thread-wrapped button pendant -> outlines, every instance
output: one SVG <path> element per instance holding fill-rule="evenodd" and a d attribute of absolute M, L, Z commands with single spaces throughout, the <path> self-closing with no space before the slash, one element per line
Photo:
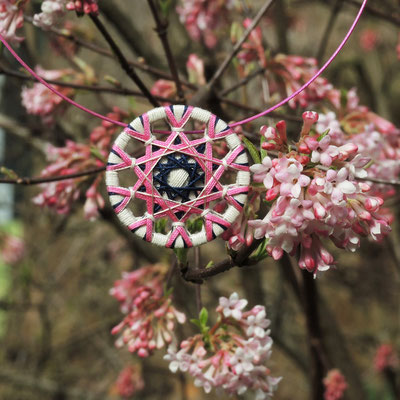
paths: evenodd
<path fill-rule="evenodd" d="M 208 111 L 195 107 L 175 105 L 157 108 L 145 113 L 134 120 L 116 139 L 109 156 L 106 175 L 106 182 L 111 203 L 121 222 L 142 239 L 155 244 L 171 248 L 179 248 L 196 246 L 212 240 L 230 227 L 240 213 L 246 201 L 249 188 L 250 177 L 247 154 L 239 138 L 226 123 Z"/>

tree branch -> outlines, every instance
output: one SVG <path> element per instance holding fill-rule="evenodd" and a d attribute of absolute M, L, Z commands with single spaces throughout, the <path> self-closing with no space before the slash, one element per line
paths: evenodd
<path fill-rule="evenodd" d="M 163 47 L 167 60 L 170 71 L 176 86 L 179 101 L 183 103 L 185 102 L 184 92 L 183 91 L 175 61 L 171 50 L 167 35 L 168 22 L 161 20 L 156 6 L 155 5 L 153 0 L 148 0 L 148 3 L 154 18 L 156 25 L 155 31 L 156 31 L 159 37 Z"/>
<path fill-rule="evenodd" d="M 225 71 L 234 57 L 240 50 L 242 45 L 247 39 L 250 34 L 258 24 L 263 16 L 272 4 L 273 4 L 274 0 L 267 0 L 261 8 L 253 20 L 250 26 L 246 30 L 238 41 L 233 48 L 230 54 L 228 55 L 212 77 L 207 85 L 208 90 L 210 91 Z"/>
<path fill-rule="evenodd" d="M 52 26 L 48 28 L 48 31 L 57 36 L 62 37 L 81 47 L 82 47 L 109 58 L 115 59 L 114 54 L 110 51 L 102 47 L 84 40 L 74 35 L 65 29 L 58 29 Z M 169 74 L 157 68 L 150 66 L 144 62 L 143 58 L 141 61 L 127 60 L 130 65 L 142 71 L 161 79 L 173 80 L 173 77 Z M 180 82 L 189 89 L 196 90 L 197 86 L 181 78 L 180 77 Z M 33 19 L 28 16 L 24 16 L 24 18 L 27 22 L 32 23 Z"/>
<path fill-rule="evenodd" d="M 255 264 L 255 262 L 248 259 L 253 252 L 261 243 L 263 239 L 257 239 L 248 247 L 244 247 L 238 252 L 234 255 L 208 268 L 205 268 L 194 270 L 189 269 L 186 267 L 182 269 L 182 275 L 185 280 L 195 283 L 201 283 L 205 280 L 211 277 L 216 275 L 227 271 L 236 266 L 241 267 Z"/>
<path fill-rule="evenodd" d="M 55 80 L 46 79 L 46 82 L 57 86 L 93 92 L 98 92 L 109 93 L 126 96 L 130 96 L 145 97 L 145 96 L 142 92 L 129 89 L 121 87 L 113 87 L 92 85 L 76 84 L 71 82 L 67 82 Z M 36 79 L 33 77 L 17 71 L 10 70 L 0 66 L 0 73 L 8 76 L 23 80 L 36 82 Z M 167 98 L 160 96 L 152 96 L 156 99 L 164 102 L 177 103 L 174 99 Z"/>
<path fill-rule="evenodd" d="M 97 16 L 90 14 L 90 17 L 111 48 L 123 69 L 127 74 L 135 83 L 153 106 L 158 107 L 159 105 L 158 101 L 156 100 L 150 92 L 136 73 L 133 68 L 131 64 L 129 64 L 119 47 L 109 33 L 103 24 Z"/>

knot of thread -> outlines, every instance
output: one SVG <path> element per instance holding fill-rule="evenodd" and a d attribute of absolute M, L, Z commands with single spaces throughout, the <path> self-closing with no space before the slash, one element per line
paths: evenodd
<path fill-rule="evenodd" d="M 229 169 L 228 168 L 228 165 L 226 160 L 224 159 L 222 159 L 222 164 L 225 170 Z"/>
<path fill-rule="evenodd" d="M 184 227 L 185 225 L 185 223 L 183 222 L 177 221 L 179 222 L 174 222 L 172 223 L 172 227 Z"/>
<path fill-rule="evenodd" d="M 171 126 L 171 131 L 174 132 L 182 132 L 184 131 L 184 127 L 175 127 Z"/>
<path fill-rule="evenodd" d="M 205 141 L 208 143 L 213 141 L 212 137 L 211 139 L 206 133 L 204 136 Z"/>
<path fill-rule="evenodd" d="M 132 187 L 129 188 L 131 198 L 134 198 L 136 193 L 136 190 L 132 189 L 134 188 Z"/>
<path fill-rule="evenodd" d="M 223 186 L 222 195 L 222 199 L 225 199 L 226 196 L 230 187 L 228 186 Z"/>
<path fill-rule="evenodd" d="M 145 218 L 148 219 L 150 219 L 153 223 L 155 220 L 154 216 L 146 212 L 144 215 Z"/>
<path fill-rule="evenodd" d="M 210 209 L 206 209 L 201 213 L 201 217 L 205 217 L 207 214 L 211 212 L 211 210 Z"/>
<path fill-rule="evenodd" d="M 131 160 L 131 166 L 133 169 L 136 165 L 136 158 L 132 157 Z"/>
<path fill-rule="evenodd" d="M 151 135 L 149 139 L 145 142 L 144 141 L 145 146 L 147 146 L 151 144 L 155 139 L 155 136 L 153 135 Z"/>

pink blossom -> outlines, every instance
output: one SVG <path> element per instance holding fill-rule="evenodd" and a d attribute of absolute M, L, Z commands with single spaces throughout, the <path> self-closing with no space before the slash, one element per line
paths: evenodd
<path fill-rule="evenodd" d="M 86 201 L 84 205 L 84 213 L 86 220 L 93 221 L 97 219 L 99 215 L 99 211 L 97 210 L 104 208 L 105 203 L 103 197 L 98 191 L 98 186 L 101 181 L 101 177 L 98 177 L 86 192 Z"/>
<path fill-rule="evenodd" d="M 379 41 L 379 37 L 377 32 L 374 29 L 368 28 L 362 31 L 360 35 L 360 47 L 366 51 L 372 51 L 376 46 Z"/>
<path fill-rule="evenodd" d="M 140 391 L 144 388 L 144 383 L 140 369 L 139 365 L 131 365 L 124 368 L 120 373 L 115 384 L 116 390 L 119 396 L 123 398 L 130 398 L 136 393 Z"/>
<path fill-rule="evenodd" d="M 189 82 L 197 85 L 202 86 L 206 84 L 206 81 L 204 71 L 204 63 L 202 59 L 198 56 L 195 54 L 190 54 L 187 61 L 186 66 L 187 71 L 189 78 Z"/>
<path fill-rule="evenodd" d="M 331 369 L 326 376 L 323 381 L 325 388 L 324 396 L 324 400 L 339 400 L 343 398 L 344 393 L 348 386 L 344 376 L 342 374 L 338 369 Z"/>
<path fill-rule="evenodd" d="M 276 81 L 270 83 L 270 87 L 277 86 L 276 91 L 280 85 L 279 80 L 283 80 L 283 88 L 288 96 L 298 89 L 312 77 L 315 75 L 318 70 L 317 60 L 313 58 L 306 58 L 299 56 L 279 54 L 269 61 L 269 67 L 272 73 L 279 77 Z M 338 108 L 340 107 L 340 92 L 326 79 L 322 77 L 318 77 L 314 82 L 289 102 L 289 105 L 293 108 L 298 105 L 303 108 L 309 107 L 324 100 L 326 100 L 333 105 Z"/>
<path fill-rule="evenodd" d="M 98 8 L 97 0 L 69 0 L 66 5 L 67 10 L 71 11 L 75 11 L 78 15 L 87 14 L 98 15 L 99 11 L 99 6 Z"/>
<path fill-rule="evenodd" d="M 41 13 L 35 14 L 33 19 L 33 23 L 37 26 L 42 28 L 46 30 L 50 28 L 58 22 L 60 18 L 64 16 L 65 12 L 65 8 L 66 0 L 44 0 L 41 5 Z"/>
<path fill-rule="evenodd" d="M 166 98 L 173 98 L 176 94 L 176 86 L 174 82 L 162 79 L 160 79 L 155 82 L 151 90 L 151 94 L 155 96 L 158 96 Z M 171 103 L 166 102 L 162 103 L 165 105 L 169 105 Z"/>
<path fill-rule="evenodd" d="M 241 51 L 238 53 L 237 57 L 243 64 L 247 64 L 253 61 L 257 61 L 263 67 L 267 67 L 267 60 L 265 54 L 265 50 L 262 41 L 262 32 L 260 27 L 255 27 L 251 32 L 246 42 L 243 43 Z M 246 18 L 243 22 L 244 29 L 248 29 L 253 21 L 249 18 Z M 239 38 L 233 38 L 236 40 Z M 240 36 L 242 33 L 240 31 Z"/>
<path fill-rule="evenodd" d="M 60 97 L 48 89 L 40 83 L 34 83 L 32 87 L 24 87 L 21 94 L 22 98 L 22 103 L 29 114 L 37 115 L 41 116 L 44 123 L 46 124 L 50 124 L 54 123 L 54 115 L 57 111 L 61 111 L 65 105 Z M 71 75 L 72 71 L 67 69 L 61 70 L 45 70 L 38 66 L 35 69 L 38 74 L 45 79 L 53 80 L 62 78 L 66 76 Z M 70 96 L 75 92 L 71 89 L 55 85 L 55 88 L 65 95 Z"/>
<path fill-rule="evenodd" d="M 227 21 L 229 14 L 228 10 L 233 6 L 233 0 L 216 0 L 212 1 L 196 0 L 186 0 L 180 2 L 176 9 L 181 21 L 185 26 L 191 38 L 196 41 L 202 40 L 208 48 L 216 47 L 217 41 L 216 31 Z"/>
<path fill-rule="evenodd" d="M 106 157 L 109 152 L 110 143 L 113 135 L 118 129 L 118 127 L 103 120 L 101 125 L 94 128 L 90 135 L 90 141 L 86 144 L 81 144 L 71 141 L 67 141 L 64 147 L 56 147 L 50 144 L 47 149 L 47 160 L 50 164 L 41 172 L 41 176 L 47 178 L 58 176 L 74 174 L 101 166 L 105 163 L 97 159 L 92 156 L 92 150 L 95 149 L 99 157 Z M 98 215 L 98 209 L 104 207 L 104 201 L 99 191 L 100 176 L 93 181 L 87 190 L 87 181 L 94 179 L 90 176 L 86 175 L 85 176 L 41 184 L 42 192 L 37 195 L 33 200 L 34 203 L 43 207 L 48 207 L 60 214 L 68 214 L 74 202 L 78 200 L 81 194 L 82 186 L 86 186 L 86 201 L 84 207 L 85 217 L 90 220 L 95 219 Z M 128 114 L 117 107 L 114 107 L 112 112 L 107 114 L 108 117 L 119 120 L 127 118 Z"/>
<path fill-rule="evenodd" d="M 325 271 L 335 264 L 333 257 L 326 249 L 321 239 L 329 239 L 338 247 L 353 251 L 359 247 L 361 237 L 368 237 L 377 242 L 390 232 L 389 219 L 382 212 L 383 199 L 370 193 L 372 186 L 355 178 L 368 178 L 368 173 L 365 169 L 371 159 L 361 154 L 354 155 L 360 147 L 349 141 L 339 146 L 333 145 L 331 136 L 325 132 L 325 136 L 315 136 L 312 126 L 319 118 L 315 113 L 305 112 L 303 116 L 304 122 L 299 141 L 296 145 L 297 151 L 282 147 L 277 159 L 265 157 L 262 163 L 251 166 L 255 182 L 263 182 L 266 200 L 271 201 L 270 209 L 264 218 L 249 220 L 248 225 L 253 229 L 254 237 L 258 239 L 267 238 L 266 250 L 275 259 L 281 258 L 284 252 L 291 254 L 300 253 L 299 266 L 315 274 L 319 271 Z M 276 142 L 276 136 L 272 130 L 265 129 L 266 139 Z M 297 152 L 311 154 L 311 158 Z M 376 145 L 371 147 L 380 152 Z"/>
<path fill-rule="evenodd" d="M 110 294 L 116 298 L 121 304 L 121 310 L 127 314 L 121 323 L 114 327 L 112 331 L 113 334 L 122 333 L 115 343 L 117 347 L 127 346 L 129 351 L 133 353 L 135 352 L 141 357 L 147 357 L 156 349 L 160 349 L 166 345 L 171 343 L 175 337 L 174 330 L 176 323 L 183 324 L 186 320 L 186 316 L 177 310 L 172 304 L 172 297 L 171 293 L 163 293 L 163 284 L 167 270 L 164 265 L 156 264 L 156 265 L 144 267 L 130 273 L 124 273 L 121 280 L 115 282 L 114 287 L 110 290 Z"/>
<path fill-rule="evenodd" d="M 15 0 L 0 0 L 0 32 L 3 37 L 14 44 L 20 43 L 25 38 L 17 36 L 16 31 L 22 27 L 24 22 L 23 13 L 24 8 L 28 0 L 19 1 Z"/>
<path fill-rule="evenodd" d="M 5 234 L 2 239 L 1 248 L 1 256 L 4 262 L 10 265 L 14 265 L 21 261 L 24 255 L 25 251 L 25 244 L 23 240 L 17 236 Z"/>
<path fill-rule="evenodd" d="M 254 398 L 258 400 L 269 399 L 274 393 L 281 378 L 274 378 L 270 376 L 270 371 L 266 365 L 271 355 L 272 341 L 268 328 L 270 323 L 266 318 L 265 308 L 261 306 L 255 306 L 249 311 L 243 310 L 247 304 L 246 299 L 240 299 L 235 292 L 228 298 L 220 298 L 217 309 L 218 319 L 215 325 L 200 334 L 191 337 L 181 342 L 179 350 L 173 345 L 168 348 L 168 354 L 163 357 L 169 362 L 169 368 L 174 374 L 178 371 L 187 372 L 194 377 L 195 386 L 202 387 L 207 394 L 214 388 L 222 389 L 230 395 L 241 395 L 249 391 L 254 392 Z"/>
<path fill-rule="evenodd" d="M 248 225 L 248 220 L 254 218 L 259 208 L 260 204 L 260 200 L 257 192 L 251 192 L 250 190 L 248 200 L 241 214 L 233 224 L 222 234 L 222 238 L 228 242 L 228 246 L 233 250 L 238 251 L 243 245 L 250 246 L 253 241 L 254 236 L 252 227 Z"/>
<path fill-rule="evenodd" d="M 399 360 L 394 347 L 390 344 L 381 344 L 377 350 L 374 360 L 374 367 L 378 372 L 382 372 L 386 369 L 390 369 L 390 368 L 394 369 L 398 368 L 399 364 Z"/>

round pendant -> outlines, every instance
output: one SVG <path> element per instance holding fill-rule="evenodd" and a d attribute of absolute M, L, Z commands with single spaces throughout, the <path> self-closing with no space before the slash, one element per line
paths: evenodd
<path fill-rule="evenodd" d="M 106 183 L 111 203 L 121 222 L 142 239 L 155 244 L 171 248 L 179 248 L 196 246 L 212 240 L 229 228 L 239 215 L 246 201 L 250 180 L 250 175 L 246 151 L 239 138 L 226 123 L 208 111 L 195 107 L 176 105 L 156 108 L 139 116 L 117 137 L 109 156 L 106 175 Z"/>

